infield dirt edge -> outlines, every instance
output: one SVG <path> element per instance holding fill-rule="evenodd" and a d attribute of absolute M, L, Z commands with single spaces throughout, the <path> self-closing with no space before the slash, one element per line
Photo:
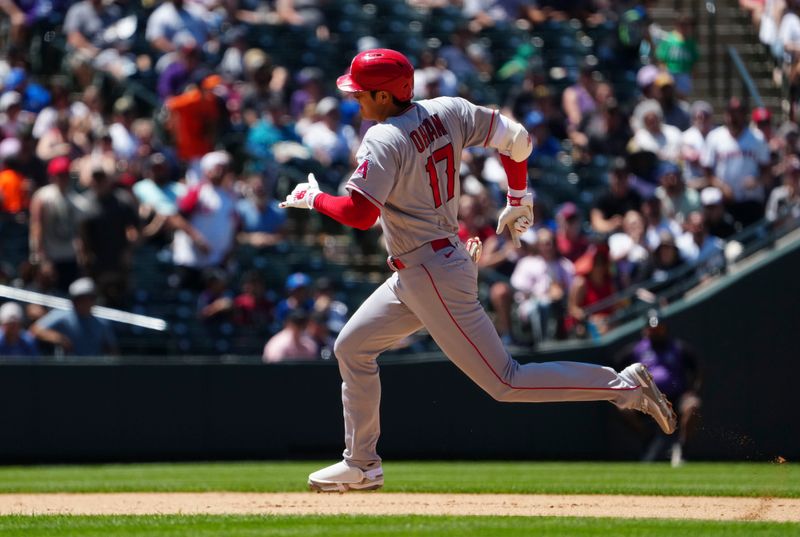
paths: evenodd
<path fill-rule="evenodd" d="M 557 516 L 678 519 L 736 521 L 800 522 L 800 499 L 776 498 L 745 498 L 693 496 L 571 495 L 474 494 L 395 493 L 381 492 L 339 494 L 295 493 L 247 493 L 225 492 L 189 493 L 145 493 L 76 493 L 0 494 L 0 515 L 324 515 L 402 515 L 477 516 Z"/>

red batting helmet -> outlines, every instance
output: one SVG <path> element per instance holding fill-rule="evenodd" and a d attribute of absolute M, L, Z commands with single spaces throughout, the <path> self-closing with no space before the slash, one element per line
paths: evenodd
<path fill-rule="evenodd" d="M 387 49 L 372 49 L 360 53 L 352 60 L 350 73 L 339 77 L 336 82 L 339 89 L 346 92 L 386 90 L 400 101 L 409 101 L 413 96 L 413 81 L 414 69 L 407 57 L 398 51 Z"/>

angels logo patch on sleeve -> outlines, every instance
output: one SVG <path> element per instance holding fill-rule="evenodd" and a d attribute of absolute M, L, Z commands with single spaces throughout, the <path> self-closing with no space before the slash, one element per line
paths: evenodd
<path fill-rule="evenodd" d="M 369 160 L 364 159 L 358 167 L 353 174 L 351 178 L 355 178 L 357 177 L 366 180 L 368 172 L 369 164 Z"/>

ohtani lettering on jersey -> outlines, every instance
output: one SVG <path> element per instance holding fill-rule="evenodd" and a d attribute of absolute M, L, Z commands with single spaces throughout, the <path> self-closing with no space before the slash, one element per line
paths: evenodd
<path fill-rule="evenodd" d="M 417 128 L 411 131 L 409 135 L 417 151 L 421 153 L 435 141 L 440 137 L 449 135 L 444 126 L 438 114 L 434 114 L 429 117 L 424 119 Z"/>

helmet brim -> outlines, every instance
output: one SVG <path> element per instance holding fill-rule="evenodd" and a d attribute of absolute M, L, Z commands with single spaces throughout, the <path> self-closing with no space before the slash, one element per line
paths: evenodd
<path fill-rule="evenodd" d="M 336 83 L 339 90 L 350 93 L 354 92 L 365 91 L 364 88 L 355 82 L 350 74 L 346 74 L 339 77 L 338 78 Z"/>

